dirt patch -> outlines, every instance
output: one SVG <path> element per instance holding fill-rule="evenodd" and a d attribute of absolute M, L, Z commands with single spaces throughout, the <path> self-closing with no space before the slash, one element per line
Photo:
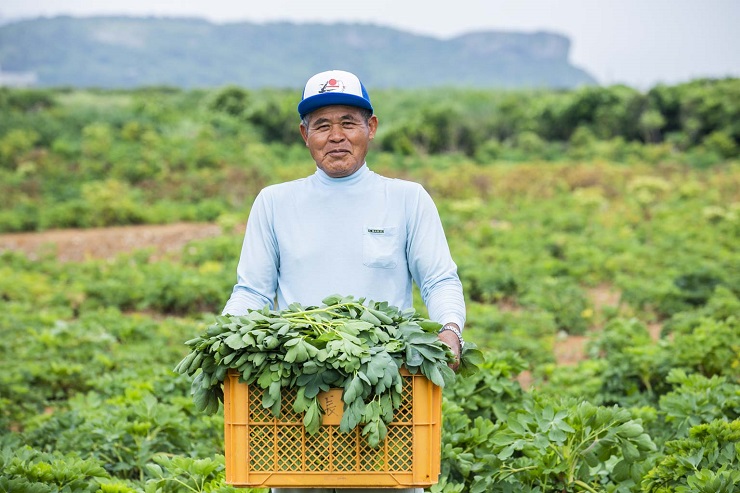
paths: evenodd
<path fill-rule="evenodd" d="M 585 346 L 588 340 L 588 336 L 578 335 L 566 335 L 556 339 L 553 350 L 556 361 L 562 365 L 574 365 L 585 358 Z M 593 308 L 593 312 L 597 314 L 601 312 L 603 308 L 608 307 L 619 308 L 621 297 L 621 292 L 614 287 L 608 284 L 602 284 L 595 287 L 587 289 L 586 294 Z M 590 329 L 598 331 L 601 327 L 595 326 Z"/>
<path fill-rule="evenodd" d="M 593 306 L 594 312 L 598 312 L 605 307 L 618 307 L 621 299 L 621 292 L 612 286 L 607 284 L 603 284 L 587 289 L 586 294 Z"/>
<path fill-rule="evenodd" d="M 522 388 L 526 391 L 530 390 L 532 386 L 534 379 L 531 370 L 523 370 L 520 374 L 516 376 L 516 380 Z"/>
<path fill-rule="evenodd" d="M 37 259 L 51 253 L 63 262 L 110 258 L 119 254 L 131 252 L 139 249 L 152 248 L 154 257 L 173 252 L 179 252 L 185 244 L 193 240 L 217 236 L 222 233 L 219 225 L 208 223 L 177 223 L 165 225 L 143 225 L 85 229 L 50 230 L 45 232 L 0 234 L 0 252 L 9 250 L 22 252 L 32 259 Z"/>
<path fill-rule="evenodd" d="M 662 324 L 657 322 L 647 323 L 647 329 L 650 334 L 653 341 L 658 341 L 661 337 L 662 328 Z"/>
<path fill-rule="evenodd" d="M 556 341 L 553 350 L 555 359 L 559 365 L 574 365 L 585 358 L 585 345 L 588 340 L 587 336 L 572 335 Z"/>

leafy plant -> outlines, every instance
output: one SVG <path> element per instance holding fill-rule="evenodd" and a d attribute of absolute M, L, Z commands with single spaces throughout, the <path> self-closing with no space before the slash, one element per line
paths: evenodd
<path fill-rule="evenodd" d="M 416 316 L 414 309 L 401 311 L 385 302 L 368 302 L 348 296 L 333 295 L 324 299 L 322 307 L 304 307 L 296 303 L 281 311 L 251 310 L 246 316 L 221 316 L 200 336 L 187 342 L 192 351 L 174 368 L 177 373 L 195 375 L 192 391 L 197 410 L 214 413 L 223 399 L 222 384 L 229 369 L 237 370 L 245 383 L 258 385 L 263 391 L 262 406 L 279 418 L 284 388 L 298 387 L 293 407 L 296 412 L 305 412 L 304 423 L 309 434 L 315 434 L 321 425 L 323 412 L 318 397 L 319 392 L 339 387 L 343 389 L 344 410 L 339 431 L 347 432 L 359 425 L 364 425 L 362 432 L 371 446 L 377 446 L 384 440 L 394 412 L 402 404 L 402 383 L 400 368 L 404 367 L 413 374 L 420 371 L 435 384 L 441 387 L 454 379 L 454 374 L 447 365 L 453 358 L 451 350 L 435 335 L 441 324 Z M 470 348 L 463 369 L 472 371 L 471 354 L 476 350 Z"/>
<path fill-rule="evenodd" d="M 455 385 L 446 388 L 444 394 L 447 399 L 457 403 L 461 411 L 468 415 L 471 419 L 481 417 L 494 422 L 505 418 L 508 413 L 520 405 L 523 395 L 523 391 L 520 385 L 513 379 L 529 366 L 515 351 L 494 351 L 486 354 L 485 359 L 478 363 L 476 372 L 471 375 L 462 374 L 464 378 L 456 379 Z"/>
<path fill-rule="evenodd" d="M 715 376 L 707 378 L 699 374 L 686 374 L 683 370 L 674 369 L 668 375 L 667 382 L 677 384 L 677 389 L 664 395 L 660 399 L 660 410 L 666 415 L 666 422 L 670 423 L 676 437 L 685 437 L 690 428 L 719 419 L 724 419 L 730 421 L 740 419 L 740 384 L 730 382 L 724 377 Z"/>
<path fill-rule="evenodd" d="M 557 328 L 571 334 L 583 334 L 589 325 L 584 317 L 584 313 L 589 306 L 582 289 L 575 284 L 572 280 L 559 278 L 546 278 L 541 283 L 533 284 L 528 292 L 522 297 L 522 303 L 526 305 L 534 305 L 553 313 Z"/>
<path fill-rule="evenodd" d="M 91 459 L 81 459 L 73 454 L 49 453 L 43 453 L 26 446 L 18 446 L 12 449 L 8 446 L 0 450 L 0 469 L 3 473 L 0 477 L 0 492 L 7 493 L 51 493 L 61 491 L 97 493 L 98 489 L 98 480 L 109 476 L 99 461 Z"/>
<path fill-rule="evenodd" d="M 464 491 L 472 493 L 495 492 L 581 491 L 593 492 L 619 485 L 625 487 L 641 477 L 642 462 L 657 448 L 640 423 L 633 419 L 627 410 L 616 407 L 603 407 L 573 400 L 557 401 L 542 401 L 536 397 L 522 399 L 521 409 L 513 410 L 495 424 L 480 416 L 473 420 L 448 402 L 444 408 L 447 418 L 443 432 L 442 479 L 430 491 L 448 493 Z"/>
<path fill-rule="evenodd" d="M 164 454 L 159 454 L 153 457 L 153 462 L 147 465 L 148 472 L 153 478 L 146 482 L 145 493 L 177 493 L 185 491 L 195 493 L 234 493 L 238 491 L 251 492 L 264 491 L 260 490 L 233 488 L 223 485 L 224 475 L 224 455 L 217 455 L 212 458 L 196 459 L 189 457 L 178 456 L 170 457 Z"/>
<path fill-rule="evenodd" d="M 692 427 L 689 431 L 688 437 L 666 443 L 666 453 L 646 475 L 642 483 L 642 491 L 647 493 L 692 492 L 735 492 L 740 485 L 740 425 L 740 420 L 729 421 L 717 420 Z"/>

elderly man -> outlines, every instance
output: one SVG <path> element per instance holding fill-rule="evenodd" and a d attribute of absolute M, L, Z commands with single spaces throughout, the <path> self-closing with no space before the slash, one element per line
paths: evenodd
<path fill-rule="evenodd" d="M 465 320 L 465 307 L 462 289 L 437 210 L 430 196 L 418 183 L 380 176 L 369 169 L 366 159 L 370 142 L 375 136 L 378 125 L 367 91 L 356 75 L 345 71 L 331 70 L 314 75 L 307 81 L 298 109 L 301 119 L 300 132 L 317 167 L 315 173 L 305 178 L 266 187 L 258 194 L 250 213 L 237 273 L 237 283 L 222 313 L 236 315 L 268 305 L 272 308 L 285 308 L 292 302 L 318 306 L 322 299 L 334 293 L 387 302 L 402 309 L 412 307 L 412 284 L 418 285 L 430 318 L 444 325 L 438 336 L 452 349 L 459 362 L 462 345 L 461 331 Z M 331 488 L 307 489 L 274 489 L 282 493 L 313 492 L 332 492 Z M 341 489 L 342 492 L 370 492 L 374 489 Z"/>

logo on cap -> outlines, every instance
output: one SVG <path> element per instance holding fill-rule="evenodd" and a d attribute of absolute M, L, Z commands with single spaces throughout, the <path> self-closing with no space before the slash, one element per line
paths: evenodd
<path fill-rule="evenodd" d="M 331 78 L 321 86 L 318 92 L 320 94 L 328 92 L 344 92 L 345 86 L 343 82 L 334 78 Z"/>

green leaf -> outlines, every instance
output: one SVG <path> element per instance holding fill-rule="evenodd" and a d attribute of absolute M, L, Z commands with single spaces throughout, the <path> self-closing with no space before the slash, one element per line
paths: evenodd
<path fill-rule="evenodd" d="M 368 310 L 367 309 L 362 312 L 360 319 L 371 324 L 374 326 L 378 326 L 382 325 L 381 321 L 372 313 Z"/>
<path fill-rule="evenodd" d="M 248 353 L 244 353 L 240 355 L 240 357 L 230 366 L 233 368 L 238 368 L 242 366 L 245 362 L 247 362 L 249 355 Z"/>
<path fill-rule="evenodd" d="M 234 333 L 225 339 L 224 343 L 231 348 L 237 350 L 246 347 L 246 344 L 243 339 L 242 335 L 238 333 Z"/>
<path fill-rule="evenodd" d="M 422 366 L 422 371 L 425 376 L 436 385 L 440 387 L 444 387 L 445 383 L 444 378 L 441 373 L 439 368 L 436 364 L 424 362 Z"/>
<path fill-rule="evenodd" d="M 442 324 L 429 320 L 425 320 L 417 322 L 420 327 L 426 331 L 436 334 L 442 326 Z"/>
<path fill-rule="evenodd" d="M 630 463 L 625 460 L 620 460 L 614 467 L 612 471 L 613 476 L 616 481 L 621 482 L 627 481 L 631 477 L 630 468 Z M 589 463 L 593 467 L 597 466 Z"/>
<path fill-rule="evenodd" d="M 259 352 L 261 353 L 253 353 L 252 357 L 252 361 L 255 367 L 261 367 L 267 358 L 267 354 L 265 353 Z"/>
<path fill-rule="evenodd" d="M 389 423 L 393 420 L 394 412 L 394 406 L 393 408 L 390 392 L 380 397 L 379 403 L 381 408 L 381 417 L 384 422 Z"/>
<path fill-rule="evenodd" d="M 268 388 L 272 384 L 273 380 L 273 374 L 268 368 L 264 368 L 260 374 L 257 380 L 257 384 L 263 389 Z"/>
<path fill-rule="evenodd" d="M 176 366 L 173 371 L 176 373 L 181 374 L 185 373 L 189 367 L 193 359 L 195 358 L 197 353 L 191 352 L 182 359 Z"/>
<path fill-rule="evenodd" d="M 510 458 L 513 454 L 515 450 L 513 446 L 510 445 L 501 450 L 497 455 L 497 458 L 503 461 L 504 461 Z"/>
<path fill-rule="evenodd" d="M 615 431 L 620 435 L 626 438 L 634 438 L 640 435 L 644 432 L 643 428 L 640 424 L 633 421 L 629 421 L 620 425 Z"/>
<path fill-rule="evenodd" d="M 440 344 L 444 344 L 439 339 L 437 333 L 414 332 L 407 334 L 406 343 L 418 345 L 425 344 L 429 345 Z"/>
<path fill-rule="evenodd" d="M 557 428 L 551 428 L 548 433 L 548 437 L 551 441 L 559 443 L 563 443 L 566 440 L 567 436 L 563 431 Z"/>
<path fill-rule="evenodd" d="M 292 339 L 283 345 L 289 348 L 283 359 L 285 362 L 292 363 L 302 363 L 306 361 L 309 357 L 305 342 L 302 339 L 298 338 L 296 339 Z"/>
<path fill-rule="evenodd" d="M 353 402 L 362 396 L 364 389 L 364 384 L 360 376 L 356 374 L 350 381 L 348 385 L 345 385 L 343 395 L 343 401 L 348 404 Z"/>
<path fill-rule="evenodd" d="M 316 434 L 320 428 L 321 424 L 321 419 L 320 406 L 318 400 L 314 400 L 314 401 L 309 407 L 304 416 L 303 423 L 305 427 L 307 432 L 311 435 Z"/>
<path fill-rule="evenodd" d="M 362 420 L 365 409 L 365 403 L 361 398 L 357 398 L 348 405 L 345 405 L 343 415 L 340 424 L 340 431 L 346 433 L 356 428 L 357 426 Z"/>
<path fill-rule="evenodd" d="M 424 361 L 424 359 L 420 352 L 413 346 L 407 344 L 406 349 L 406 367 L 417 367 L 421 365 Z"/>
<path fill-rule="evenodd" d="M 647 451 L 654 451 L 658 449 L 656 445 L 648 434 L 644 433 L 637 437 L 632 441 L 640 450 Z"/>
<path fill-rule="evenodd" d="M 204 361 L 206 359 L 203 353 L 199 353 L 192 359 L 190 364 L 187 370 L 187 374 L 191 375 L 195 373 L 200 366 Z"/>
<path fill-rule="evenodd" d="M 204 413 L 209 415 L 213 415 L 218 411 L 219 407 L 219 400 L 218 395 L 214 392 L 210 392 L 208 395 L 205 410 L 204 408 Z"/>
<path fill-rule="evenodd" d="M 321 300 L 321 303 L 328 306 L 339 304 L 343 299 L 342 295 L 337 294 L 333 294 L 333 295 L 328 296 Z"/>
<path fill-rule="evenodd" d="M 448 366 L 444 364 L 438 364 L 437 366 L 441 373 L 443 378 L 443 387 L 452 386 L 456 380 L 456 376 L 453 370 Z"/>
<path fill-rule="evenodd" d="M 629 462 L 633 462 L 640 458 L 640 454 L 637 448 L 633 443 L 629 442 L 622 442 L 622 453 L 625 460 Z"/>
<path fill-rule="evenodd" d="M 391 324 L 393 323 L 393 319 L 381 311 L 370 308 L 366 309 L 373 315 L 383 324 Z"/>
<path fill-rule="evenodd" d="M 314 399 L 310 399 L 305 396 L 305 387 L 299 387 L 296 393 L 296 396 L 293 404 L 293 408 L 294 412 L 299 413 L 305 412 L 312 403 Z"/>
<path fill-rule="evenodd" d="M 600 463 L 601 465 L 601 461 L 596 455 L 593 451 L 589 451 L 583 454 L 586 463 L 591 467 L 597 467 Z"/>

